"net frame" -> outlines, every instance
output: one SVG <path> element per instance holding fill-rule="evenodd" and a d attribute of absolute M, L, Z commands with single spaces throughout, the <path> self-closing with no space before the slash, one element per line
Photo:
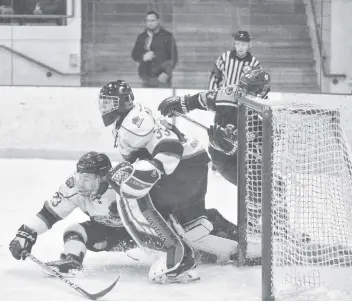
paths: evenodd
<path fill-rule="evenodd" d="M 252 217 L 249 217 L 249 209 L 246 200 L 250 198 L 247 191 L 249 188 L 248 180 L 247 161 L 249 158 L 249 151 L 246 147 L 249 142 L 249 136 L 246 127 L 248 111 L 252 111 L 260 117 L 262 123 L 261 132 L 262 130 L 261 153 L 261 175 L 256 175 L 261 183 L 261 192 L 258 198 L 261 202 L 258 209 L 250 209 L 255 211 L 260 209 L 261 229 L 257 243 L 261 246 L 260 260 L 256 260 L 256 264 L 262 263 L 262 300 L 275 300 L 274 285 L 272 281 L 273 273 L 273 224 L 272 217 L 274 209 L 272 203 L 273 195 L 272 186 L 273 182 L 278 180 L 274 179 L 274 169 L 273 162 L 274 142 L 273 135 L 274 131 L 273 118 L 273 109 L 284 108 L 288 108 L 288 103 L 278 103 L 253 97 L 249 97 L 239 99 L 238 112 L 238 217 L 239 234 L 238 257 L 238 266 L 244 266 L 249 264 L 254 257 L 249 250 L 248 230 Z M 332 133 L 334 133 L 338 145 L 343 142 L 348 145 L 348 150 L 350 143 L 346 137 L 342 138 L 340 132 L 335 127 L 340 124 L 339 109 L 331 106 L 321 106 L 302 103 L 297 103 L 298 109 L 293 113 L 305 115 L 325 114 L 332 118 Z M 342 151 L 344 157 L 344 161 L 348 168 L 351 180 L 351 154 L 343 147 Z M 348 255 L 344 255 L 344 261 L 352 262 L 351 245 Z M 305 109 L 300 109 L 302 104 L 306 104 Z M 351 225 L 350 227 L 350 241 L 351 239 Z M 307 296 L 303 299 L 310 299 Z M 350 204 L 350 214 L 351 212 L 351 202 Z M 329 249 L 329 254 L 333 251 Z M 338 148 L 342 148 L 341 144 Z"/>

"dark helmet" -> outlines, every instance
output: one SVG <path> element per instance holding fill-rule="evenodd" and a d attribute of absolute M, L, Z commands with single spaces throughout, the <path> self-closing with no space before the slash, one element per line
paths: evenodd
<path fill-rule="evenodd" d="M 247 31 L 238 31 L 237 33 L 233 34 L 233 36 L 234 40 L 238 41 L 247 42 L 251 42 L 251 37 L 249 32 Z"/>
<path fill-rule="evenodd" d="M 106 154 L 96 152 L 92 151 L 85 154 L 81 157 L 77 163 L 76 184 L 77 190 L 79 194 L 85 197 L 90 197 L 94 199 L 98 198 L 106 192 L 109 186 L 108 182 L 106 181 L 104 177 L 112 167 L 111 161 Z"/>
<path fill-rule="evenodd" d="M 125 81 L 121 80 L 116 80 L 105 85 L 101 88 L 99 96 L 99 107 L 103 121 L 103 122 L 106 127 L 112 124 L 117 120 L 122 120 L 133 107 L 133 103 L 134 97 L 133 93 L 129 85 Z"/>
<path fill-rule="evenodd" d="M 263 69 L 253 69 L 248 72 L 242 75 L 238 83 L 237 92 L 242 94 L 242 93 L 262 98 L 266 98 L 271 88 L 271 79 L 269 74 Z"/>
<path fill-rule="evenodd" d="M 108 172 L 112 167 L 111 161 L 110 160 L 106 154 L 93 151 L 92 151 L 85 154 L 81 157 L 77 163 L 77 172 L 82 173 L 94 174 L 99 175 L 104 175 L 108 173 Z"/>

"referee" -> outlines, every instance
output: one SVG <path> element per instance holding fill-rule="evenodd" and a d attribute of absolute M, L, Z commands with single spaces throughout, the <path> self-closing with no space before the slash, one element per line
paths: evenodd
<path fill-rule="evenodd" d="M 258 60 L 250 53 L 251 43 L 251 38 L 249 32 L 245 31 L 239 31 L 233 35 L 234 41 L 234 49 L 222 53 L 216 61 L 213 67 L 209 83 L 209 90 L 217 90 L 223 87 L 233 85 L 237 85 L 241 76 L 252 69 L 261 68 Z M 220 106 L 218 107 L 215 115 L 214 124 L 224 127 L 229 124 L 236 125 L 237 121 L 236 115 L 237 117 L 236 109 L 232 110 L 227 106 Z M 232 156 L 237 162 L 236 155 L 230 156 L 215 149 L 210 145 L 209 147 L 209 151 L 212 158 L 212 170 L 216 172 L 216 162 L 222 162 L 233 161 Z"/>
<path fill-rule="evenodd" d="M 223 87 L 238 84 L 240 77 L 245 73 L 252 69 L 261 68 L 258 60 L 250 53 L 251 43 L 251 38 L 249 32 L 245 31 L 239 31 L 233 35 L 234 39 L 234 49 L 225 52 L 221 54 L 215 62 L 212 70 L 208 90 L 217 90 Z"/>

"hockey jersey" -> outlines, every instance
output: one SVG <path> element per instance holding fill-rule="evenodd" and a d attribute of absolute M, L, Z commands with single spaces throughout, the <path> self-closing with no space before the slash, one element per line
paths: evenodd
<path fill-rule="evenodd" d="M 209 160 L 207 152 L 198 139 L 185 137 L 177 128 L 166 121 L 155 118 L 150 110 L 140 104 L 136 103 L 134 109 L 131 110 L 125 118 L 116 136 L 116 144 L 119 151 L 124 158 L 128 160 L 136 153 L 140 153 L 145 150 L 143 158 L 138 161 L 130 161 L 139 175 L 143 178 L 138 181 L 142 181 L 144 186 L 139 194 L 137 187 L 134 189 L 136 198 L 146 195 L 155 183 L 151 178 L 155 178 L 155 169 L 159 174 L 159 178 L 165 175 L 171 175 L 176 169 L 181 161 L 186 161 L 191 159 L 195 162 L 201 161 L 208 162 Z M 151 184 L 149 188 L 144 185 Z M 146 172 L 150 170 L 150 175 Z"/>
<path fill-rule="evenodd" d="M 200 92 L 197 96 L 199 105 L 193 106 L 194 108 L 204 109 L 208 110 L 217 111 L 218 107 L 222 107 L 225 106 L 229 108 L 237 108 L 238 102 L 236 95 L 236 85 L 230 86 L 217 90 L 213 90 L 204 92 Z"/>
<path fill-rule="evenodd" d="M 58 221 L 63 219 L 69 215 L 74 209 L 78 208 L 83 212 L 89 216 L 91 220 L 109 227 L 123 227 L 123 224 L 118 214 L 116 202 L 116 193 L 110 186 L 107 191 L 101 196 L 93 200 L 91 197 L 84 197 L 78 193 L 75 175 L 72 175 L 63 183 L 55 193 L 50 201 L 46 201 L 43 207 L 32 220 L 25 224 L 40 235 L 49 229 Z"/>
<path fill-rule="evenodd" d="M 212 90 L 198 93 L 188 98 L 187 103 L 189 110 L 198 109 L 215 111 L 214 125 L 219 125 L 224 128 L 229 124 L 233 125 L 237 128 L 238 118 L 238 99 L 236 91 L 237 85 L 233 85 L 231 86 L 225 87 L 218 90 Z M 213 163 L 221 174 L 229 181 L 234 184 L 237 184 L 237 152 L 232 155 L 228 155 L 214 148 L 210 144 L 209 150 Z M 252 120 L 252 126 L 254 129 L 258 128 L 258 134 L 260 134 L 262 130 L 262 122 L 258 115 L 253 115 Z M 252 140 L 253 142 L 258 144 L 261 143 L 261 135 Z"/>

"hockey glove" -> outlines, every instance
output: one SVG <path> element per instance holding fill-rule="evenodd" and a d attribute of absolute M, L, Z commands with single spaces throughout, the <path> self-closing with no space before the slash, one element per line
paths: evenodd
<path fill-rule="evenodd" d="M 228 155 L 233 155 L 237 150 L 238 145 L 237 140 L 237 130 L 234 125 L 229 124 L 225 127 L 227 128 L 223 128 L 219 125 L 216 125 L 210 126 L 208 132 L 210 143 L 212 147 L 223 152 Z"/>
<path fill-rule="evenodd" d="M 164 116 L 173 117 L 174 115 L 173 111 L 180 112 L 178 113 L 185 114 L 189 112 L 186 102 L 187 100 L 187 96 L 181 97 L 177 96 L 175 97 L 169 97 L 165 99 L 159 104 L 158 109 L 161 113 Z"/>
<path fill-rule="evenodd" d="M 120 185 L 124 182 L 133 174 L 134 170 L 132 164 L 126 161 L 120 163 L 114 167 L 108 172 L 108 176 L 109 182 L 112 186 L 115 191 L 119 194 L 121 194 L 121 190 Z M 113 181 L 114 187 L 112 184 Z"/>
<path fill-rule="evenodd" d="M 22 225 L 17 232 L 16 237 L 10 242 L 9 249 L 15 259 L 20 260 L 20 259 L 25 260 L 26 256 L 22 254 L 25 250 L 26 251 L 30 254 L 31 250 L 37 239 L 37 233 L 25 225 Z"/>
<path fill-rule="evenodd" d="M 146 160 L 142 160 L 134 163 L 133 165 L 127 162 L 120 163 L 115 167 L 110 170 L 108 174 L 108 182 L 117 193 L 121 196 L 129 199 L 133 199 L 140 198 L 148 194 L 149 191 L 160 178 L 162 173 L 160 171 L 155 165 L 153 161 Z"/>

